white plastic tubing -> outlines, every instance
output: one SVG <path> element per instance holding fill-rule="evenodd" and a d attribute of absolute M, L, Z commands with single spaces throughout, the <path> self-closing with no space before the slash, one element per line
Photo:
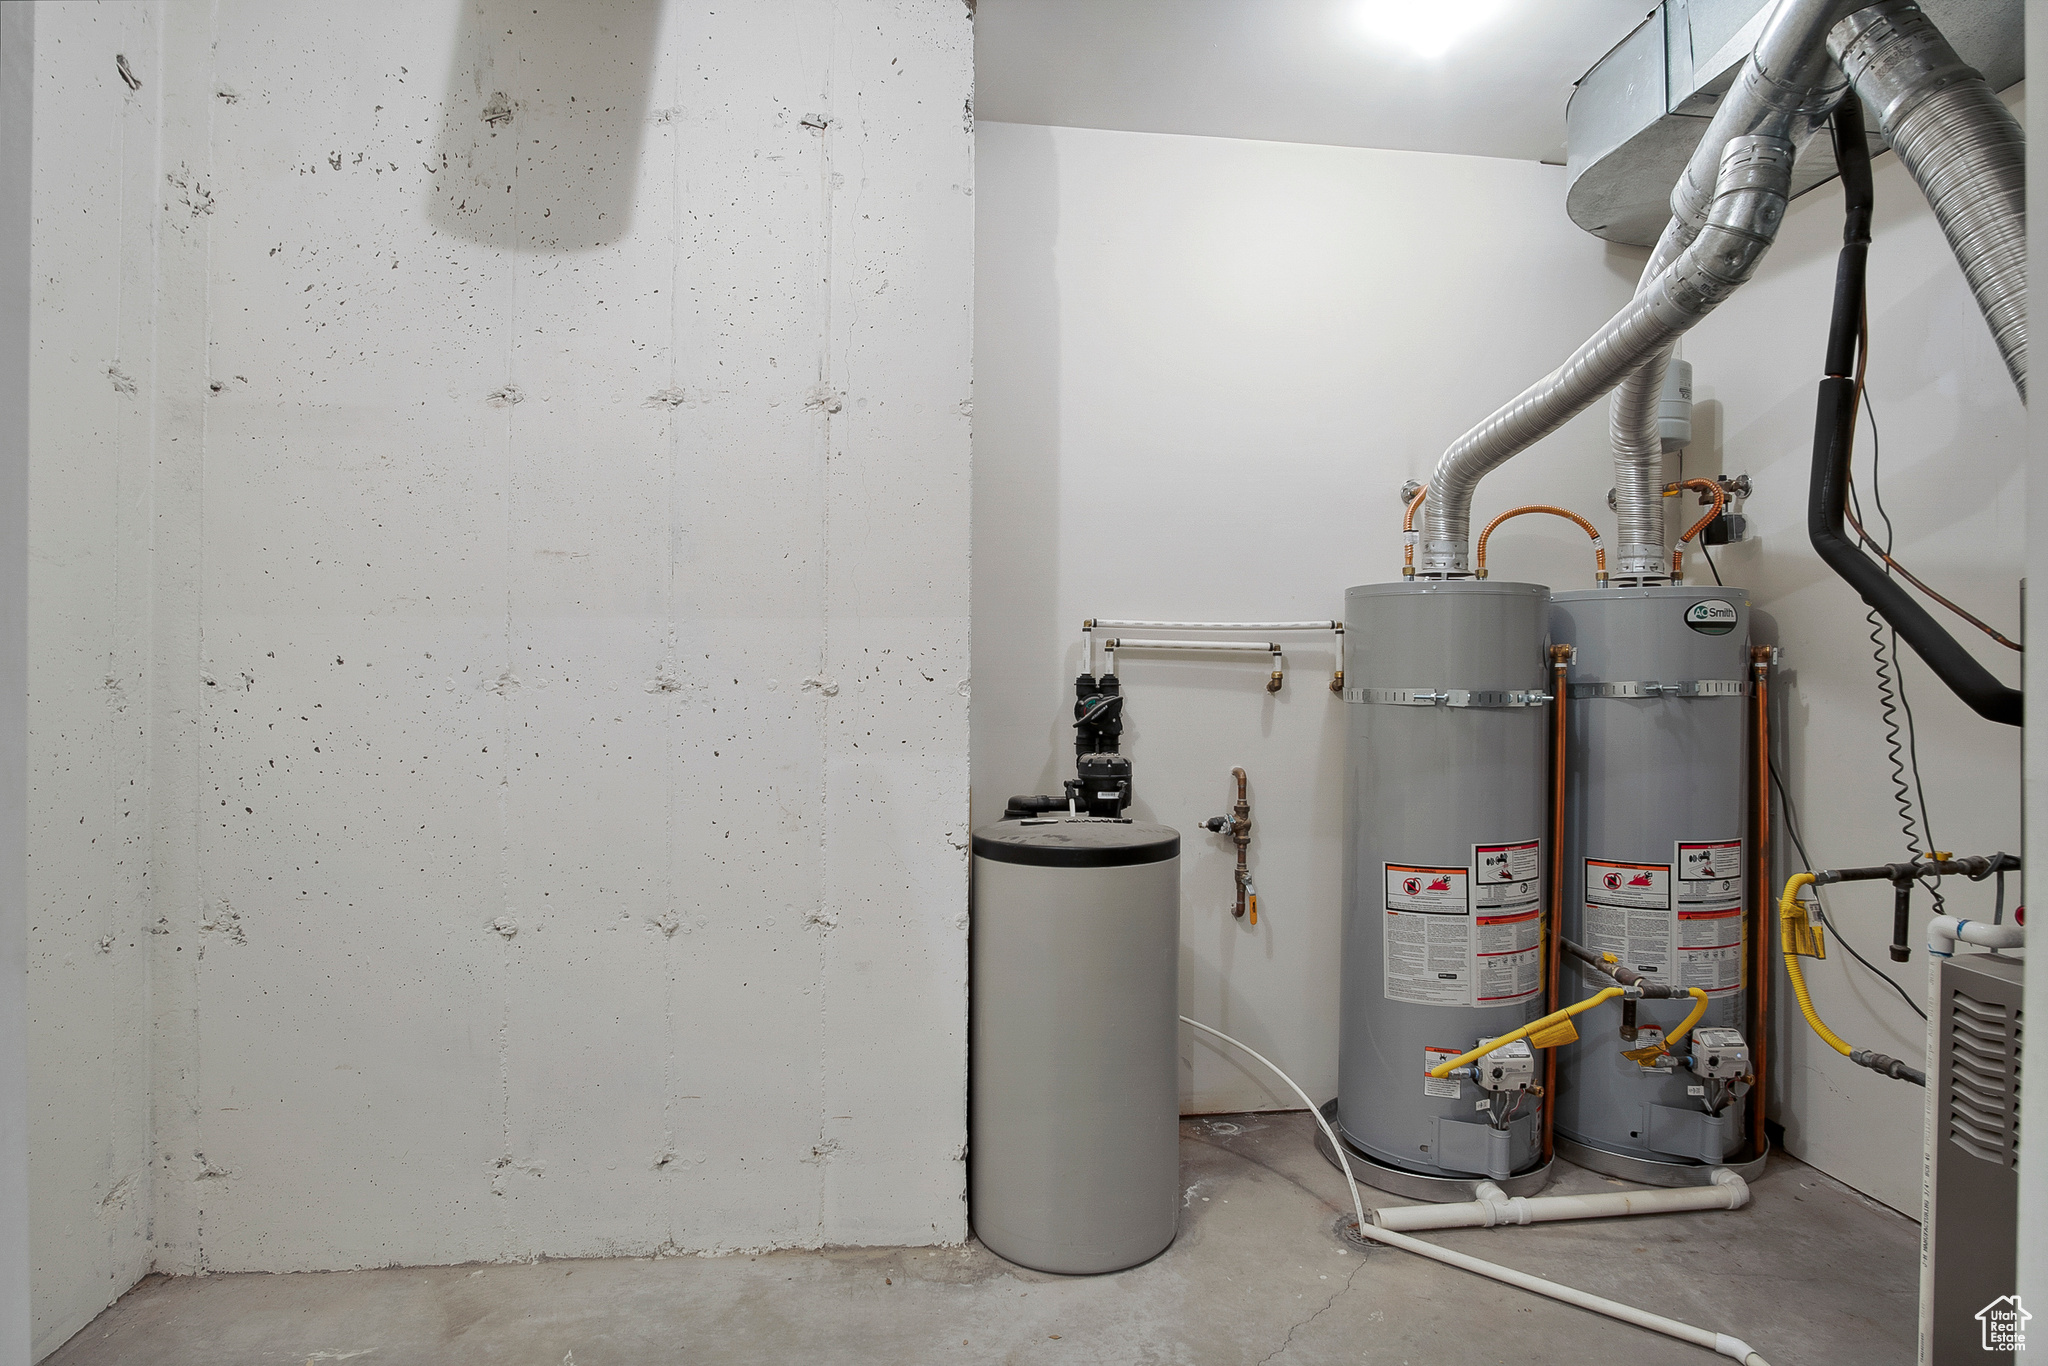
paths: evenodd
<path fill-rule="evenodd" d="M 1343 1169 L 1357 1219 L 1357 1229 L 1362 1236 L 1451 1266 L 1712 1350 L 1748 1366 L 1769 1366 L 1765 1359 L 1737 1337 L 1715 1333 L 1454 1251 L 1368 1223 L 1344 1147 L 1317 1106 L 1291 1077 L 1254 1049 L 1219 1030 L 1183 1015 L 1182 1022 L 1240 1049 L 1279 1077 L 1302 1101 L 1322 1129 Z"/>

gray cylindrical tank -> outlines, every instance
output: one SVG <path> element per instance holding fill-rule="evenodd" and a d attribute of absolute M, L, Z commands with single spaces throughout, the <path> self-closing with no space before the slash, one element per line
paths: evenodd
<path fill-rule="evenodd" d="M 1571 672 L 1565 829 L 1565 936 L 1670 985 L 1704 987 L 1713 998 L 1702 1024 L 1746 1030 L 1744 909 L 1748 869 L 1746 756 L 1749 600 L 1741 588 L 1667 586 L 1563 592 L 1552 598 L 1552 636 L 1577 650 Z M 1556 1131 L 1560 1141 L 1639 1162 L 1713 1165 L 1745 1148 L 1746 1101 L 1738 1100 L 1714 1120 L 1691 1089 L 1702 1082 L 1683 1067 L 1652 1072 L 1621 1056 L 1632 1045 L 1619 1038 L 1622 1004 L 1612 1001 L 1577 1018 L 1581 1042 L 1559 1050 Z M 1642 1001 L 1637 1023 L 1668 1031 L 1688 1014 L 1690 1001 Z M 1567 958 L 1562 978 L 1565 997 L 1578 1000 L 1612 982 Z"/>
<path fill-rule="evenodd" d="M 1338 1110 L 1341 1135 L 1374 1162 L 1427 1176 L 1501 1178 L 1540 1161 L 1540 1101 L 1525 1096 L 1502 1137 L 1476 1105 L 1488 1095 L 1471 1082 L 1427 1079 L 1426 1067 L 1536 1018 L 1543 1009 L 1540 933 L 1547 881 L 1546 642 L 1549 589 L 1499 580 L 1376 584 L 1351 588 L 1346 599 L 1347 819 Z"/>
<path fill-rule="evenodd" d="M 973 835 L 973 920 L 971 954 L 970 1218 L 977 1236 L 999 1256 L 1037 1270 L 1070 1274 L 1109 1272 L 1147 1261 L 1174 1240 L 1180 1203 L 1178 1167 L 1178 1036 L 1179 834 L 1164 826 L 1117 820 L 1058 817 L 985 826 Z"/>

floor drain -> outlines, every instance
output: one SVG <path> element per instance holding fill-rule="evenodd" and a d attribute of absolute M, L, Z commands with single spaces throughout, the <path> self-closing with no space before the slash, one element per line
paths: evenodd
<path fill-rule="evenodd" d="M 1383 1245 L 1363 1236 L 1358 1232 L 1355 1214 L 1347 1212 L 1339 1215 L 1331 1228 L 1339 1243 L 1366 1254 L 1379 1250 Z"/>

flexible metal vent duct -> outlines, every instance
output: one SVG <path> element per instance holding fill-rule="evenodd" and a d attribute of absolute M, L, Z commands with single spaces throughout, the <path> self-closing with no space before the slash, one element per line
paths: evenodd
<path fill-rule="evenodd" d="M 1418 571 L 1423 577 L 1455 578 L 1469 575 L 1470 504 L 1479 479 L 1623 384 L 1609 417 L 1617 455 L 1617 511 L 1621 531 L 1616 580 L 1657 581 L 1663 548 L 1656 410 L 1669 345 L 1746 280 L 1775 235 L 1790 193 L 1797 150 L 1827 118 L 1847 87 L 1828 49 L 1830 30 L 1857 11 L 1872 11 L 1862 29 L 1847 24 L 1846 43 L 1865 30 L 1873 35 L 1871 55 L 1852 62 L 1884 100 L 1900 138 L 1914 145 L 1923 189 L 1950 206 L 1943 219 L 2024 394 L 2024 306 L 2023 213 L 2003 189 L 2017 172 L 2017 130 L 2006 131 L 1992 115 L 2005 113 L 1976 72 L 1950 60 L 1930 25 L 1905 23 L 1910 0 L 1779 0 L 1737 79 L 1695 148 L 1671 195 L 1671 214 L 1634 299 L 1556 369 L 1459 438 L 1441 457 L 1429 483 Z"/>
<path fill-rule="evenodd" d="M 1847 18 L 1830 33 L 1828 48 L 1866 103 L 1876 110 L 1885 136 L 1926 197 L 1958 258 L 2023 401 L 2026 395 L 2025 134 L 1980 74 L 1966 64 L 1913 0 L 1884 0 Z"/>
<path fill-rule="evenodd" d="M 1721 161 L 1720 181 L 1703 231 L 1664 272 L 1588 340 L 1561 366 L 1466 434 L 1441 459 L 1429 485 L 1420 568 L 1425 577 L 1461 577 L 1469 573 L 1470 502 L 1480 478 L 1602 398 L 1623 376 L 1699 321 L 1750 276 L 1781 222 L 1792 161 L 1792 146 L 1782 138 L 1754 137 L 1731 140 Z"/>

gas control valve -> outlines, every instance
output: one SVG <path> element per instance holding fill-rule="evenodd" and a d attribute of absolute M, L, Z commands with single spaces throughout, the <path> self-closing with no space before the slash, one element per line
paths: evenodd
<path fill-rule="evenodd" d="M 1483 1089 L 1496 1092 L 1525 1092 L 1531 1090 L 1536 1080 L 1536 1056 L 1527 1040 L 1518 1040 L 1487 1053 L 1463 1071 Z"/>
<path fill-rule="evenodd" d="M 1697 1076 L 1707 1079 L 1735 1080 L 1751 1076 L 1752 1065 L 1749 1047 L 1739 1031 L 1731 1028 L 1695 1028 L 1691 1034 L 1691 1055 L 1688 1068 Z"/>

